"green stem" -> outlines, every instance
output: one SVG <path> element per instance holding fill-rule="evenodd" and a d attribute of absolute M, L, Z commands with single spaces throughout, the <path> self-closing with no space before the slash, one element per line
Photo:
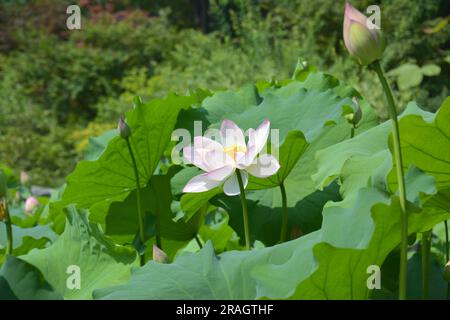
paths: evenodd
<path fill-rule="evenodd" d="M 203 246 L 198 236 L 198 234 L 196 234 L 194 238 L 195 238 L 196 241 L 198 246 L 199 246 L 199 249 L 202 249 L 203 247 Z"/>
<path fill-rule="evenodd" d="M 280 243 L 281 243 L 285 242 L 288 226 L 289 217 L 288 215 L 287 200 L 285 187 L 283 181 L 280 185 L 280 189 L 282 198 L 282 222 L 280 236 Z"/>
<path fill-rule="evenodd" d="M 7 200 L 3 198 L 3 203 L 0 203 L 3 207 L 5 215 L 5 224 L 7 236 L 7 246 L 6 253 L 9 255 L 13 255 L 13 242 L 12 225 L 8 207 Z"/>
<path fill-rule="evenodd" d="M 156 233 L 155 237 L 156 239 L 156 243 L 159 249 L 160 248 L 162 251 L 162 243 L 160 231 L 160 223 L 159 214 L 158 212 L 155 223 Z"/>
<path fill-rule="evenodd" d="M 446 256 L 446 260 L 447 262 L 450 261 L 450 257 L 449 240 L 448 224 L 447 219 L 445 222 L 444 220 L 445 230 L 445 237 L 446 245 L 445 243 Z"/>
<path fill-rule="evenodd" d="M 161 229 L 161 221 L 159 204 L 157 202 L 157 206 L 158 206 L 155 211 L 155 228 L 156 233 L 155 235 L 157 247 L 163 250 L 162 246 Z"/>
<path fill-rule="evenodd" d="M 352 125 L 351 130 L 350 138 L 353 138 L 355 135 L 355 126 L 353 126 Z"/>
<path fill-rule="evenodd" d="M 431 238 L 431 230 L 426 232 L 422 233 L 422 287 L 423 299 L 428 301 L 429 297 L 429 270 L 430 260 Z"/>
<path fill-rule="evenodd" d="M 407 284 L 407 260 L 408 238 L 408 219 L 406 205 L 406 193 L 401 150 L 400 139 L 400 134 L 397 116 L 397 111 L 391 89 L 385 77 L 379 61 L 377 61 L 372 64 L 374 70 L 377 74 L 382 85 L 388 104 L 388 110 L 392 125 L 394 151 L 397 179 L 398 183 L 401 212 L 401 247 L 400 264 L 399 287 L 399 300 L 406 300 Z"/>
<path fill-rule="evenodd" d="M 446 219 L 446 221 L 444 221 L 445 229 L 445 237 L 446 245 L 445 243 L 446 257 L 446 262 L 449 262 L 450 260 L 449 240 L 449 238 L 448 223 Z M 447 287 L 447 292 L 446 299 L 449 300 L 450 298 L 450 282 Z"/>
<path fill-rule="evenodd" d="M 135 176 L 137 193 L 137 207 L 138 213 L 139 231 L 140 239 L 142 244 L 146 243 L 145 242 L 145 235 L 144 228 L 143 213 L 141 199 L 141 189 L 140 184 L 139 175 L 135 158 L 129 140 L 127 137 L 126 141 L 132 162 L 133 167 Z M 158 247 L 160 247 L 159 244 Z"/>
<path fill-rule="evenodd" d="M 237 169 L 236 172 L 237 177 L 240 190 L 240 195 L 242 207 L 243 215 L 244 230 L 246 249 L 249 250 L 251 249 L 250 240 L 249 226 L 248 215 L 247 203 L 246 200 L 244 187 L 242 178 L 241 173 L 239 169 Z"/>

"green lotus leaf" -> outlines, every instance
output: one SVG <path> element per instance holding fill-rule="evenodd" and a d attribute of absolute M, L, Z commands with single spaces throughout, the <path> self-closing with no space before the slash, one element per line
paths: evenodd
<path fill-rule="evenodd" d="M 434 206 L 450 212 L 450 111 L 450 98 L 447 98 L 443 103 L 435 116 L 424 118 L 417 115 L 411 115 L 402 119 L 399 124 L 401 132 L 401 143 L 404 167 L 407 168 L 412 164 L 424 172 L 432 176 L 436 179 L 436 185 L 439 193 L 430 200 L 429 206 Z M 389 184 L 391 188 L 396 188 L 397 182 L 394 169 L 389 176 Z"/>
<path fill-rule="evenodd" d="M 13 256 L 8 256 L 0 270 L 0 300 L 58 300 L 63 298 L 56 291 L 47 283 L 38 269 L 22 260 Z"/>
<path fill-rule="evenodd" d="M 125 140 L 117 136 L 110 139 L 106 148 L 95 161 L 83 161 L 78 164 L 75 170 L 67 179 L 67 186 L 62 197 L 61 206 L 75 204 L 80 208 L 90 209 L 90 220 L 94 222 L 104 224 L 107 211 L 112 202 L 124 201 L 136 187 L 136 182 L 129 152 Z M 197 102 L 196 97 L 186 96 L 179 96 L 171 94 L 166 99 L 154 100 L 146 104 L 136 103 L 134 109 L 127 112 L 126 117 L 127 123 L 131 127 L 132 133 L 130 140 L 131 147 L 135 155 L 142 188 L 146 187 L 170 141 L 172 132 L 177 121 L 179 112 Z"/>
<path fill-rule="evenodd" d="M 148 237 L 155 236 L 155 227 L 156 215 L 159 216 L 162 237 L 169 240 L 188 241 L 192 239 L 197 233 L 200 227 L 200 214 L 186 222 L 182 220 L 178 221 L 174 221 L 177 215 L 171 211 L 172 197 L 170 183 L 171 175 L 154 175 L 146 188 L 142 189 L 142 195 L 141 199 L 144 210 L 147 217 L 152 218 L 153 232 L 146 233 Z M 136 191 L 133 191 L 124 201 L 112 203 L 106 217 L 106 228 L 105 233 L 122 243 L 130 243 L 139 230 L 138 219 L 136 205 Z"/>
<path fill-rule="evenodd" d="M 52 246 L 44 249 L 35 249 L 20 258 L 38 269 L 53 288 L 66 299 L 91 299 L 93 290 L 116 285 L 126 282 L 131 274 L 131 269 L 139 265 L 138 257 L 135 250 L 117 245 L 105 237 L 98 226 L 88 222 L 86 211 L 77 211 L 75 207 L 71 206 L 66 209 L 67 220 L 65 230 Z M 80 282 L 79 288 L 68 285 L 72 276 L 79 276 Z M 79 270 L 79 275 L 75 271 L 70 270 Z"/>

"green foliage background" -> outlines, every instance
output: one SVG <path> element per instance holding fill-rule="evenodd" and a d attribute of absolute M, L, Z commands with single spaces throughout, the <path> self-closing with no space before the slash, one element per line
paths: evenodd
<path fill-rule="evenodd" d="M 342 40 L 342 17 L 345 3 L 328 0 L 263 0 L 253 1 L 231 0 L 192 1 L 172 0 L 145 1 L 131 0 L 103 1 L 79 1 L 83 13 L 81 30 L 68 31 L 65 27 L 67 0 L 4 1 L 0 5 L 0 163 L 31 173 L 33 183 L 55 187 L 63 183 L 63 177 L 73 170 L 76 161 L 82 157 L 88 137 L 114 127 L 118 116 L 130 108 L 133 96 L 140 95 L 144 101 L 165 96 L 168 91 L 182 93 L 199 87 L 211 89 L 234 88 L 244 84 L 264 80 L 289 78 L 299 57 L 303 57 L 311 63 L 354 86 L 372 105 L 381 106 L 383 97 L 374 75 L 349 59 Z M 423 31 L 436 26 L 450 12 L 448 2 L 443 0 L 427 1 L 396 0 L 392 1 L 353 1 L 361 9 L 370 4 L 380 4 L 382 11 L 382 26 L 386 33 L 388 46 L 383 61 L 388 71 L 406 63 L 420 66 L 431 64 L 439 66 L 440 72 L 423 78 L 400 93 L 396 91 L 400 107 L 404 108 L 407 102 L 413 99 L 426 106 L 432 111 L 437 109 L 449 92 L 450 74 L 449 57 L 450 28 L 445 27 L 431 34 Z M 397 79 L 394 72 L 392 78 L 394 84 Z M 380 111 L 380 118 L 387 116 Z"/>
<path fill-rule="evenodd" d="M 400 206 L 393 158 L 390 121 L 385 121 L 383 94 L 373 72 L 361 68 L 349 58 L 341 39 L 343 4 L 334 1 L 242 0 L 79 1 L 83 12 L 82 30 L 67 31 L 65 24 L 67 1 L 58 0 L 0 1 L 0 167 L 6 174 L 8 188 L 6 196 L 13 226 L 13 256 L 6 254 L 5 222 L 0 221 L 0 299 L 264 299 L 389 299 L 397 297 L 400 231 Z M 432 298 L 445 299 L 447 284 L 441 276 L 442 266 L 447 262 L 442 221 L 450 218 L 450 100 L 448 96 L 449 74 L 449 7 L 445 1 L 379 1 L 388 44 L 383 62 L 401 112 L 399 122 L 406 177 L 409 223 L 408 298 L 421 298 L 421 233 L 433 229 L 430 280 Z M 182 188 L 199 170 L 175 161 L 171 134 L 176 128 L 192 131 L 193 121 L 201 119 L 204 129 L 218 127 L 224 118 L 234 120 L 242 129 L 255 128 L 266 118 L 280 135 L 280 170 L 272 178 L 250 178 L 246 193 L 253 250 L 243 250 L 244 234 L 241 208 L 238 197 L 225 197 L 220 186 L 207 192 L 183 194 Z M 382 266 L 382 290 L 371 291 L 366 285 L 368 265 Z M 282 206 L 281 185 L 287 193 L 288 241 L 279 244 Z M 353 111 L 353 97 L 357 96 L 363 115 L 352 135 L 344 113 Z M 84 284 L 77 291 L 67 285 L 68 267 L 80 267 Z M 29 211 L 24 200 L 43 191 L 35 185 L 53 186 L 50 197 L 38 196 L 39 206 Z M 120 115 L 124 115 L 132 133 L 127 143 L 114 128 Z M 153 262 L 152 246 L 158 237 L 170 263 Z M 138 235 L 138 204 L 143 206 L 143 236 Z M 355 5 L 362 9 L 373 2 L 355 0 Z M 31 182 L 18 173 L 21 169 L 31 173 Z M 130 150 L 135 155 L 137 180 L 134 174 Z"/>

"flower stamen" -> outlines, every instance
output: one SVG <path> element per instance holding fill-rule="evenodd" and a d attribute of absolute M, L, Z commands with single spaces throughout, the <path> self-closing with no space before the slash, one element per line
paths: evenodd
<path fill-rule="evenodd" d="M 236 153 L 244 153 L 248 150 L 247 149 L 245 146 L 235 144 L 237 145 L 227 146 L 229 147 L 224 147 L 224 153 L 228 154 L 234 161 Z"/>

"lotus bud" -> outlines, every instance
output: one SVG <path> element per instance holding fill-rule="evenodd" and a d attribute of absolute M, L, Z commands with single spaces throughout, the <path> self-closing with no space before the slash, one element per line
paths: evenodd
<path fill-rule="evenodd" d="M 31 214 L 36 207 L 39 206 L 39 203 L 37 199 L 31 196 L 27 198 L 25 204 L 25 213 L 30 214 Z"/>
<path fill-rule="evenodd" d="M 385 48 L 385 43 L 380 29 L 376 26 L 363 14 L 352 6 L 347 2 L 346 4 L 343 28 L 343 34 L 345 45 L 351 55 L 362 65 L 368 65 L 381 58 Z"/>
<path fill-rule="evenodd" d="M 444 268 L 444 273 L 443 275 L 445 280 L 450 284 L 450 261 L 449 261 Z"/>
<path fill-rule="evenodd" d="M 120 117 L 118 124 L 118 129 L 120 136 L 124 139 L 128 139 L 131 134 L 131 130 L 127 123 L 125 121 L 123 117 Z"/>
<path fill-rule="evenodd" d="M 153 259 L 155 262 L 162 263 L 168 263 L 169 260 L 167 254 L 162 250 L 155 245 L 153 245 Z"/>
<path fill-rule="evenodd" d="M 0 170 L 0 198 L 2 198 L 6 197 L 7 191 L 6 177 L 2 170 Z"/>
<path fill-rule="evenodd" d="M 357 109 L 353 112 L 349 113 L 344 116 L 348 123 L 349 123 L 355 126 L 361 121 L 362 117 L 362 111 L 356 97 L 352 97 L 354 98 L 352 100 Z"/>

